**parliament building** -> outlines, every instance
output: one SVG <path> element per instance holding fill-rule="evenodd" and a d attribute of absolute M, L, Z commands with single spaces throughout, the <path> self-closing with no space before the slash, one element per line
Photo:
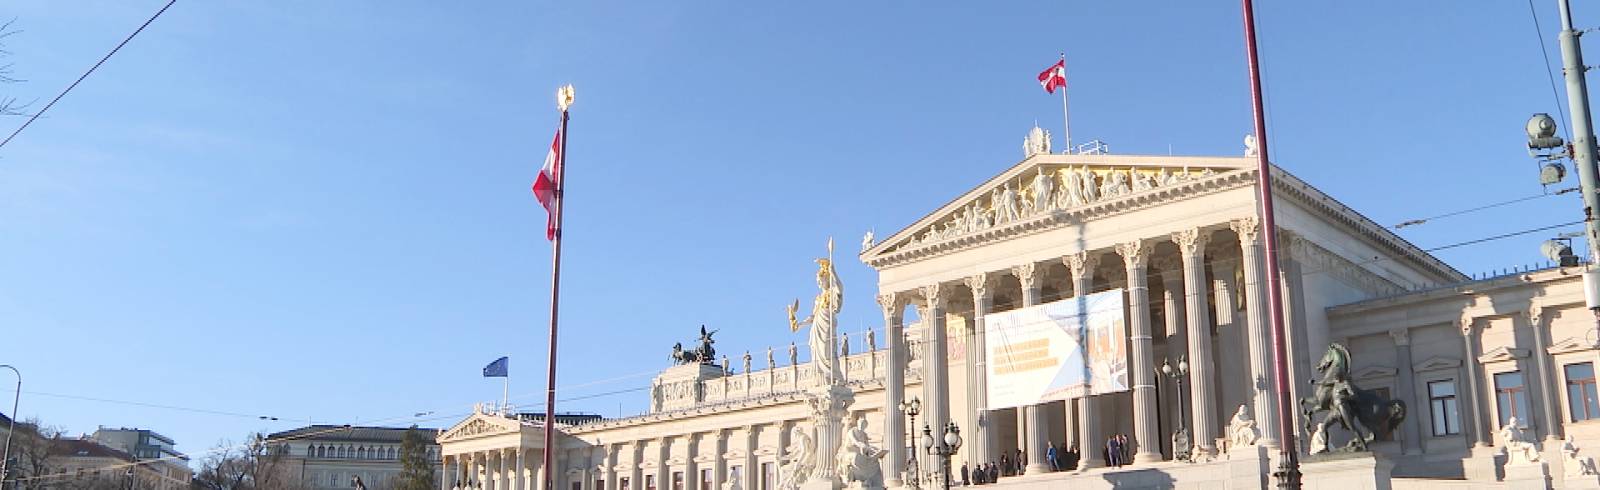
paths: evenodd
<path fill-rule="evenodd" d="M 855 397 L 850 413 L 865 420 L 873 442 L 888 451 L 881 460 L 885 487 L 936 487 L 941 461 L 910 441 L 925 427 L 959 426 L 963 443 L 949 461 L 957 485 L 964 471 L 1007 460 L 1012 468 L 994 484 L 1009 488 L 1271 488 L 1286 425 L 1293 427 L 1306 488 L 1600 488 L 1591 455 L 1600 453 L 1600 397 L 1596 393 L 1596 315 L 1585 305 L 1582 266 L 1558 267 L 1472 279 L 1292 174 L 1273 167 L 1277 230 L 1264 230 L 1259 222 L 1256 156 L 1149 156 L 1051 152 L 1037 127 L 1025 146 L 1024 159 L 887 237 L 865 242 L 858 259 L 877 270 L 882 326 L 845 341 L 841 367 Z M 802 354 L 783 346 L 725 364 L 686 362 L 664 369 L 651 384 L 649 414 L 560 425 L 554 448 L 543 446 L 541 421 L 481 410 L 438 434 L 445 488 L 532 489 L 551 470 L 558 490 L 779 490 L 792 437 L 811 417 L 803 393 L 817 383 Z M 1128 383 L 1123 391 L 1015 406 L 989 406 L 991 359 L 1007 354 L 984 335 L 990 315 L 1109 291 L 1121 292 L 1125 333 L 1116 349 Z M 1365 451 L 1350 451 L 1352 432 L 1340 426 L 1317 431 L 1328 412 L 1281 421 L 1274 370 L 1262 236 L 1276 233 L 1291 398 L 1314 398 L 1332 370 L 1386 407 Z M 1125 455 L 1107 455 L 1106 440 L 1126 436 Z M 921 402 L 913 427 L 906 409 L 911 398 Z M 554 452 L 554 468 L 539 467 L 544 451 Z"/>

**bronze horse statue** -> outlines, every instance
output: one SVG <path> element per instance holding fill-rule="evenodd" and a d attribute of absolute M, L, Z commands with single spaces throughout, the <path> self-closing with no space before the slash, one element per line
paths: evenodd
<path fill-rule="evenodd" d="M 1323 379 L 1312 380 L 1313 390 L 1311 396 L 1301 399 L 1302 413 L 1308 422 L 1307 430 L 1313 434 L 1311 454 L 1327 451 L 1327 431 L 1335 422 L 1355 435 L 1344 449 L 1348 451 L 1366 451 L 1370 443 L 1382 435 L 1387 435 L 1397 428 L 1406 415 L 1406 407 L 1402 401 L 1385 398 L 1372 391 L 1357 388 L 1349 379 L 1349 352 L 1342 344 L 1332 343 L 1316 367 Z M 1315 413 L 1328 412 L 1320 421 L 1314 420 Z"/>

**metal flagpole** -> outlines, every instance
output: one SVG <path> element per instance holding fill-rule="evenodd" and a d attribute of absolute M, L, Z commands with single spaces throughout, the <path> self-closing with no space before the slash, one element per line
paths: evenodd
<path fill-rule="evenodd" d="M 503 377 L 503 395 L 501 407 L 501 412 L 506 412 L 509 404 L 508 402 L 509 384 L 509 373 L 507 376 Z"/>
<path fill-rule="evenodd" d="M 1063 79 L 1063 83 L 1061 95 L 1062 96 L 1064 128 L 1063 135 L 1065 144 L 1064 153 L 1069 154 L 1073 153 L 1072 141 L 1070 137 L 1070 122 L 1068 108 L 1068 103 L 1066 77 L 1064 52 L 1060 54 L 1061 68 L 1061 75 Z"/>
<path fill-rule="evenodd" d="M 555 230 L 553 240 L 552 265 L 551 309 L 550 319 L 546 408 L 543 423 L 543 456 L 542 463 L 544 490 L 554 489 L 553 454 L 553 433 L 555 408 L 558 312 L 562 237 L 564 230 L 562 219 L 564 207 L 565 172 L 567 152 L 569 108 L 574 99 L 571 85 L 567 85 L 558 90 L 558 106 L 561 111 L 560 138 L 554 193 L 553 206 Z"/>
<path fill-rule="evenodd" d="M 1277 251 L 1277 230 L 1274 216 L 1271 167 L 1269 157 L 1252 0 L 1242 0 L 1242 5 L 1254 119 L 1254 130 L 1257 142 L 1257 184 L 1260 194 L 1260 207 L 1266 275 L 1267 305 L 1272 337 L 1275 384 L 1281 431 L 1281 461 L 1276 475 L 1278 488 L 1287 489 L 1300 489 L 1301 485 L 1295 428 L 1296 422 L 1288 383 L 1287 360 L 1278 256 Z"/>

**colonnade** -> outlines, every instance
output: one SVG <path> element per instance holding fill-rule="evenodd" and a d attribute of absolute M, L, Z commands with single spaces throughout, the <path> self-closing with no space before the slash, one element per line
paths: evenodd
<path fill-rule="evenodd" d="M 1163 307 L 1169 340 L 1181 338 L 1189 362 L 1188 407 L 1196 458 L 1216 456 L 1220 430 L 1217 355 L 1212 351 L 1213 299 L 1208 290 L 1234 283 L 1233 267 L 1211 271 L 1217 285 L 1208 280 L 1208 247 L 1212 233 L 1228 229 L 1237 236 L 1245 313 L 1235 320 L 1229 307 L 1214 310 L 1234 322 L 1244 322 L 1249 380 L 1246 396 L 1260 428 L 1262 444 L 1277 447 L 1280 427 L 1276 412 L 1266 302 L 1266 282 L 1259 222 L 1252 216 L 1217 226 L 1187 229 L 1166 236 L 1127 241 L 1108 249 L 1086 250 L 1059 257 L 1071 279 L 1055 289 L 1077 297 L 1111 285 L 1095 282 L 1101 263 L 1121 258 L 1126 294 L 1133 429 L 1131 439 L 1135 463 L 1162 460 L 1162 438 L 1157 388 L 1158 361 L 1153 346 L 1152 309 Z M 993 312 L 998 279 L 1010 275 L 1020 286 L 1020 308 L 1042 304 L 1042 262 L 1030 260 L 953 281 L 928 284 L 909 290 L 885 292 L 878 297 L 890 342 L 884 441 L 890 452 L 885 461 L 885 475 L 897 479 L 906 469 L 906 457 L 899 441 L 907 434 L 900 402 L 906 398 L 900 376 L 905 366 L 903 309 L 914 306 L 926 331 L 923 346 L 923 415 L 929 426 L 941 427 L 950 421 L 946 317 L 953 298 L 972 305 L 967 334 L 967 407 L 972 407 L 975 424 L 964 433 L 969 444 L 967 461 L 994 462 L 1000 455 L 997 412 L 985 405 L 987 344 L 984 334 L 984 316 Z M 1109 407 L 1104 395 L 1066 401 L 1065 431 L 1081 450 L 1079 470 L 1106 465 L 1100 451 L 1107 436 L 1100 420 Z M 1045 404 L 1017 409 L 1019 446 L 1026 451 L 1028 472 L 1050 470 L 1047 449 L 1051 416 Z M 1152 304 L 1147 277 L 1151 272 L 1152 251 L 1164 242 L 1172 243 L 1179 259 L 1160 262 L 1166 269 L 1158 272 L 1167 293 L 1164 304 Z M 1221 292 L 1215 299 L 1232 303 L 1232 297 Z"/>
<path fill-rule="evenodd" d="M 501 449 L 446 455 L 442 459 L 443 476 L 440 480 L 441 490 L 465 489 L 502 490 L 522 490 L 539 488 L 544 475 L 540 468 L 542 456 L 538 450 L 528 449 L 505 448 Z"/>

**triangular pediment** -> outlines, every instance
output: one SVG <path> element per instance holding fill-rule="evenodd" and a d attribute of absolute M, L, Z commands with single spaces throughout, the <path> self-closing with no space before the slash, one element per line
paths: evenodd
<path fill-rule="evenodd" d="M 1461 359 L 1443 357 L 1432 357 L 1413 365 L 1413 372 L 1423 372 L 1447 369 L 1455 369 L 1461 366 Z"/>
<path fill-rule="evenodd" d="M 491 414 L 476 413 L 442 433 L 436 440 L 440 443 L 496 435 L 518 433 L 521 429 L 521 422 Z"/>
<path fill-rule="evenodd" d="M 1007 230 L 1028 229 L 1071 222 L 1071 216 L 1079 212 L 1132 201 L 1140 201 L 1163 192 L 1176 191 L 1230 172 L 1252 167 L 1253 157 L 1166 157 L 1119 155 L 1066 155 L 1040 154 L 1031 156 L 1012 168 L 966 193 L 903 230 L 879 242 L 864 240 L 861 258 L 870 263 L 875 258 L 915 249 L 968 240 Z"/>
<path fill-rule="evenodd" d="M 1596 346 L 1587 340 L 1574 337 L 1569 337 L 1554 343 L 1546 350 L 1550 355 L 1563 354 L 1573 352 L 1594 350 Z"/>
<path fill-rule="evenodd" d="M 1528 357 L 1530 353 L 1530 349 L 1501 346 L 1493 349 L 1478 357 L 1479 362 L 1484 364 L 1498 362 L 1505 362 Z"/>
<path fill-rule="evenodd" d="M 1356 370 L 1351 373 L 1351 378 L 1357 380 L 1361 380 L 1391 377 L 1395 376 L 1398 371 L 1396 368 L 1384 366 L 1369 366 Z"/>

